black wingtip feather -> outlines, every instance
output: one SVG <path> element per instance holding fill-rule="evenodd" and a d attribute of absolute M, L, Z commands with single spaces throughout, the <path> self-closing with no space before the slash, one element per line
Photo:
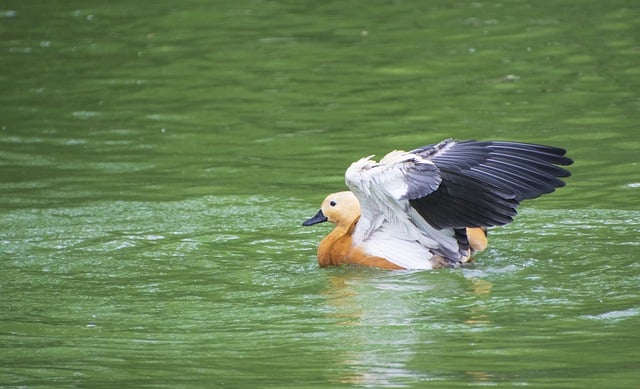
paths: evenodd
<path fill-rule="evenodd" d="M 566 155 L 567 151 L 562 148 L 537 144 L 502 141 L 456 141 L 448 139 L 437 144 L 421 147 L 412 152 L 432 161 L 438 168 L 442 177 L 442 183 L 436 191 L 421 198 L 411 200 L 411 205 L 430 223 L 438 228 L 454 228 L 503 225 L 509 223 L 515 214 L 520 201 L 541 196 L 565 185 L 561 178 L 569 177 L 572 173 L 559 166 L 570 166 L 574 161 Z"/>

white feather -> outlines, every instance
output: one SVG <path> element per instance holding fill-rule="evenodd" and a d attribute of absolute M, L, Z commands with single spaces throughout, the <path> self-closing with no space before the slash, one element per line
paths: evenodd
<path fill-rule="evenodd" d="M 413 242 L 395 238 L 384 228 L 375 232 L 362 246 L 365 251 L 374 255 L 384 258 L 393 263 L 406 269 L 433 269 L 430 260 L 432 253 L 422 245 L 414 241 Z"/>
<path fill-rule="evenodd" d="M 454 253 L 458 251 L 457 244 L 452 229 L 438 230 L 431 226 L 410 206 L 409 201 L 405 199 L 409 188 L 406 178 L 406 170 L 418 163 L 432 163 L 417 155 L 401 151 L 393 151 L 385 156 L 379 163 L 372 160 L 373 155 L 355 162 L 345 172 L 345 181 L 350 190 L 355 194 L 360 203 L 361 215 L 353 235 L 354 246 L 361 245 L 367 253 L 384 258 L 395 264 L 408 269 L 432 269 L 430 261 L 436 251 L 450 251 Z"/>

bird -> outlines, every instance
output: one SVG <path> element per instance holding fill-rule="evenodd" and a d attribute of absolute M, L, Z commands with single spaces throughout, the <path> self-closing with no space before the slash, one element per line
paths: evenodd
<path fill-rule="evenodd" d="M 316 215 L 303 222 L 304 227 L 329 221 L 335 227 L 319 244 L 317 254 L 319 266 L 359 265 L 392 270 L 422 270 L 459 267 L 472 261 L 472 254 L 487 247 L 487 228 L 506 225 L 514 220 L 520 202 L 553 192 L 566 184 L 562 179 L 572 175 L 565 167 L 574 163 L 563 148 L 538 144 L 509 141 L 486 141 L 445 139 L 441 142 L 420 147 L 409 151 L 393 150 L 377 162 L 372 155 L 353 162 L 345 171 L 345 184 L 349 190 L 327 195 Z"/>

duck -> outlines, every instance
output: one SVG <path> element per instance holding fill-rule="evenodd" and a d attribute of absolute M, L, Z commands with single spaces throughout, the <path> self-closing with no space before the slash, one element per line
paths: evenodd
<path fill-rule="evenodd" d="M 320 267 L 347 265 L 357 265 L 392 270 L 423 270 L 458 267 L 472 262 L 474 254 L 483 250 L 488 246 L 487 229 L 512 223 L 520 203 L 553 192 L 566 184 L 562 179 L 572 175 L 565 167 L 574 163 L 563 148 L 539 144 L 509 141 L 486 141 L 445 139 L 441 142 L 420 147 L 407 152 L 400 150 L 391 151 L 377 162 L 372 155 L 353 162 L 345 171 L 345 183 L 348 190 L 330 194 L 323 200 L 319 211 L 312 217 L 303 222 L 304 227 L 330 221 L 335 227 L 319 242 L 317 258 Z"/>

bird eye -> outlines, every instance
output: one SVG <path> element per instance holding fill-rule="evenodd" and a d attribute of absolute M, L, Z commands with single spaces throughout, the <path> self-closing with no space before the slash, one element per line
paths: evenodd
<path fill-rule="evenodd" d="M 330 201 L 330 206 L 334 207 L 336 204 L 336 202 L 334 201 Z"/>

